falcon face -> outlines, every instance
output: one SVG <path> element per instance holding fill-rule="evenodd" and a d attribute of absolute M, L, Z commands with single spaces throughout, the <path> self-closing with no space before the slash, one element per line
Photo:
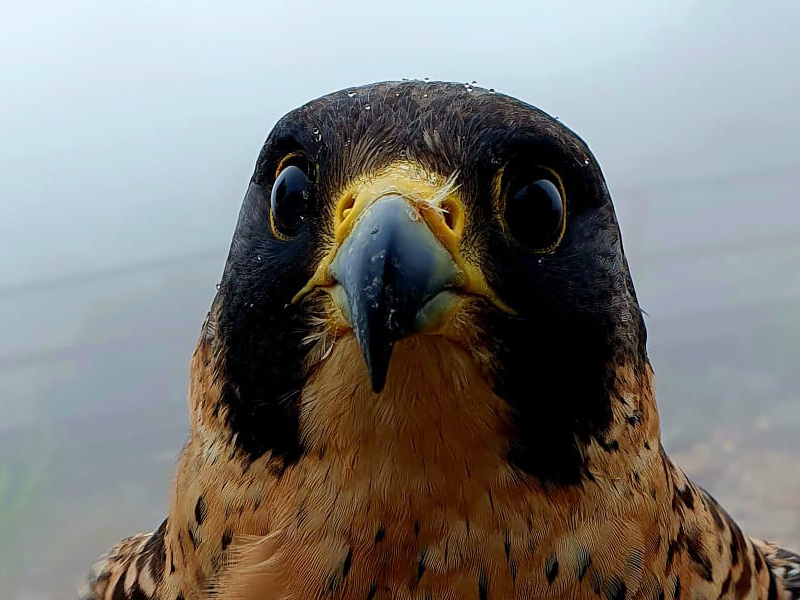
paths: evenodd
<path fill-rule="evenodd" d="M 168 517 L 155 532 L 122 540 L 97 567 L 88 591 L 92 600 L 410 600 L 414 599 L 505 600 L 800 600 L 800 557 L 771 544 L 749 540 L 714 499 L 687 479 L 663 451 L 642 320 L 622 249 L 614 211 L 597 163 L 579 137 L 542 112 L 508 96 L 455 84 L 404 82 L 377 84 L 325 96 L 290 113 L 277 124 L 261 152 L 242 207 L 221 284 L 192 359 L 189 398 L 191 432 L 178 463 Z"/>
<path fill-rule="evenodd" d="M 375 393 L 370 403 L 393 397 L 437 350 L 449 346 L 479 366 L 488 387 L 507 403 L 511 415 L 508 448 L 510 462 L 532 475 L 559 483 L 577 483 L 585 474 L 579 443 L 600 436 L 611 420 L 610 394 L 617 364 L 645 365 L 644 328 L 621 245 L 617 221 L 599 166 L 583 142 L 570 130 L 541 111 L 508 96 L 455 84 L 407 82 L 373 85 L 327 95 L 288 114 L 273 129 L 259 157 L 244 201 L 216 305 L 227 377 L 224 395 L 232 428 L 241 447 L 256 457 L 270 451 L 291 463 L 305 451 L 298 421 L 304 388 L 334 344 L 354 338 L 363 356 L 362 364 L 352 364 L 350 375 Z"/>

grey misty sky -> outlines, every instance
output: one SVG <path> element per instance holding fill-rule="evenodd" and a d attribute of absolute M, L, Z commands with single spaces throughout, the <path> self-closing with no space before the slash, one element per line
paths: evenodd
<path fill-rule="evenodd" d="M 800 4 L 795 0 L 766 2 L 669 0 L 617 2 L 566 1 L 469 3 L 464 1 L 383 3 L 170 1 L 34 1 L 5 6 L 0 24 L 0 134 L 0 271 L 6 286 L 152 258 L 226 246 L 256 153 L 275 120 L 286 111 L 327 91 L 372 81 L 407 77 L 470 81 L 522 98 L 557 116 L 585 138 L 601 162 L 612 189 L 658 181 L 793 167 L 800 162 L 795 142 L 800 136 L 798 59 L 800 55 Z M 678 205 L 652 227 L 686 228 L 689 237 L 705 237 L 725 207 L 726 195 L 710 195 L 699 211 L 691 202 Z M 776 229 L 775 217 L 746 204 L 725 214 L 726 231 Z M 623 224 L 635 210 L 636 197 L 615 196 Z M 800 209 L 785 218 L 797 222 Z"/>

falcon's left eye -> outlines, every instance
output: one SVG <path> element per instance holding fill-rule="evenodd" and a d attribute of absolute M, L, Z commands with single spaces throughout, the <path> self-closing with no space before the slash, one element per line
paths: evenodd
<path fill-rule="evenodd" d="M 294 164 L 290 164 L 280 171 L 272 188 L 270 204 L 273 228 L 279 236 L 288 237 L 297 233 L 303 223 L 307 218 L 312 198 L 313 188 L 311 180 L 306 171 Z"/>
<path fill-rule="evenodd" d="M 519 243 L 533 250 L 542 252 L 552 250 L 559 242 L 564 230 L 565 222 L 565 204 L 560 179 L 554 174 L 545 170 L 512 177 L 506 189 L 504 200 L 504 218 L 507 229 Z"/>

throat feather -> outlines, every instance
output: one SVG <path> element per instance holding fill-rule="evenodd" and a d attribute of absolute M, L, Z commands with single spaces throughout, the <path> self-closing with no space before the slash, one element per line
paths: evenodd
<path fill-rule="evenodd" d="M 509 411 L 504 402 L 493 393 L 485 377 L 465 350 L 444 338 L 428 336 L 402 340 L 395 348 L 386 388 L 378 395 L 372 392 L 361 353 L 354 338 L 346 337 L 338 341 L 328 357 L 313 372 L 302 394 L 300 413 L 300 435 L 309 455 L 328 455 L 330 459 L 351 465 L 354 475 L 370 478 L 378 475 L 385 485 L 416 483 L 427 487 L 425 492 L 449 479 L 478 478 L 495 479 L 507 466 L 508 441 L 511 429 Z"/>

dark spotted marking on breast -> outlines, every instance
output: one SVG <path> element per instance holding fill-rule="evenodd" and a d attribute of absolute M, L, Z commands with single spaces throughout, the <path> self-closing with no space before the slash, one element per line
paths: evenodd
<path fill-rule="evenodd" d="M 688 554 L 694 565 L 694 569 L 701 577 L 707 581 L 712 582 L 713 578 L 712 564 L 710 559 L 707 555 L 701 539 L 699 533 L 696 535 L 691 535 L 686 537 L 686 546 Z"/>
<path fill-rule="evenodd" d="M 739 578 L 735 585 L 737 597 L 741 598 L 745 598 L 749 592 L 751 587 L 752 571 L 750 561 L 745 558 L 742 562 L 742 570 Z"/>
<path fill-rule="evenodd" d="M 510 561 L 511 540 L 509 531 L 506 528 L 504 535 L 504 549 L 507 562 Z"/>
<path fill-rule="evenodd" d="M 420 525 L 419 521 L 415 521 L 413 526 L 415 538 L 419 537 Z"/>
<path fill-rule="evenodd" d="M 676 576 L 673 589 L 673 599 L 676 600 L 680 597 L 681 589 L 681 583 L 680 578 Z"/>
<path fill-rule="evenodd" d="M 774 574 L 771 570 L 768 570 L 770 580 L 769 585 L 768 596 L 767 600 L 777 600 L 777 587 Z"/>
<path fill-rule="evenodd" d="M 588 549 L 584 548 L 580 548 L 577 552 L 576 556 L 575 571 L 579 582 L 581 582 L 592 562 Z"/>
<path fill-rule="evenodd" d="M 690 510 L 694 510 L 694 494 L 690 484 L 687 484 L 683 490 L 679 489 L 676 487 L 675 491 L 675 495 L 673 498 L 673 510 L 677 509 L 676 508 L 676 502 L 679 501 L 684 505 Z"/>
<path fill-rule="evenodd" d="M 670 571 L 673 563 L 676 550 L 678 545 L 677 540 L 674 540 L 669 543 L 668 548 L 666 560 L 666 570 L 667 575 Z"/>
<path fill-rule="evenodd" d="M 346 577 L 351 567 L 352 555 L 352 548 L 349 548 L 346 556 L 339 571 L 333 573 L 329 576 L 326 587 L 327 588 L 327 592 L 332 593 L 336 591 Z"/>
<path fill-rule="evenodd" d="M 555 555 L 551 555 L 546 561 L 545 566 L 545 571 L 548 583 L 548 584 L 552 584 L 558 575 L 559 567 L 558 561 Z"/>
<path fill-rule="evenodd" d="M 517 572 L 517 568 L 516 561 L 512 560 L 509 563 L 510 572 L 513 584 L 514 583 L 516 583 Z"/>
<path fill-rule="evenodd" d="M 201 494 L 197 500 L 194 511 L 195 519 L 198 525 L 202 525 L 203 522 L 207 514 L 207 507 L 206 507 L 204 498 Z"/>
<path fill-rule="evenodd" d="M 589 580 L 593 590 L 595 594 L 599 594 L 601 590 L 602 584 L 602 578 L 597 570 L 592 570 Z"/>
<path fill-rule="evenodd" d="M 112 600 L 126 600 L 127 596 L 124 589 L 124 581 L 125 577 L 123 573 L 119 578 L 114 589 L 112 596 Z"/>
<path fill-rule="evenodd" d="M 352 562 L 352 548 L 350 548 L 346 557 L 343 563 L 342 570 L 342 579 L 346 578 L 346 577 L 349 572 Z"/>
<path fill-rule="evenodd" d="M 381 524 L 378 529 L 375 536 L 375 543 L 381 542 L 383 539 L 385 534 L 385 530 L 383 526 Z"/>
<path fill-rule="evenodd" d="M 134 582 L 129 593 L 125 598 L 128 600 L 151 600 L 149 596 L 145 594 L 143 590 L 138 586 L 138 583 Z"/>
<path fill-rule="evenodd" d="M 374 597 L 377 591 L 377 584 L 374 580 L 370 586 L 367 595 L 366 600 L 372 600 Z"/>
<path fill-rule="evenodd" d="M 488 600 L 488 578 L 485 571 L 482 567 L 479 573 L 478 583 L 479 599 L 482 600 Z"/>
<path fill-rule="evenodd" d="M 642 422 L 643 414 L 641 410 L 635 409 L 631 415 L 627 417 L 627 420 L 630 425 L 634 427 L 638 426 Z"/>
<path fill-rule="evenodd" d="M 199 541 L 197 533 L 195 529 L 194 525 L 188 525 L 188 532 L 190 540 L 194 549 L 196 549 L 198 545 Z"/>
<path fill-rule="evenodd" d="M 731 532 L 731 541 L 730 545 L 731 561 L 732 566 L 738 565 L 741 559 L 741 553 L 744 552 L 746 546 L 741 531 L 738 526 L 732 523 L 730 528 Z"/>
<path fill-rule="evenodd" d="M 720 512 L 720 508 L 714 499 L 709 496 L 706 498 L 705 505 L 711 515 L 717 529 L 721 532 L 725 530 L 725 523 Z"/>
<path fill-rule="evenodd" d="M 603 586 L 603 592 L 607 600 L 624 600 L 627 592 L 627 586 L 620 576 L 615 576 L 608 579 Z"/>
<path fill-rule="evenodd" d="M 657 597 L 657 600 L 665 600 L 665 594 L 663 589 L 659 589 L 659 593 Z"/>
<path fill-rule="evenodd" d="M 597 440 L 599 444 L 603 449 L 604 451 L 609 452 L 614 452 L 619 450 L 619 444 L 617 440 L 613 439 L 609 441 L 605 440 L 598 436 Z"/>
<path fill-rule="evenodd" d="M 729 571 L 728 574 L 721 587 L 720 596 L 721 597 L 725 596 L 728 592 L 730 588 L 732 581 L 732 572 Z"/>
<path fill-rule="evenodd" d="M 764 567 L 764 562 L 761 553 L 758 549 L 754 549 L 754 558 L 756 570 L 757 573 L 761 573 Z"/>
<path fill-rule="evenodd" d="M 231 542 L 233 537 L 233 533 L 230 528 L 226 528 L 222 535 L 221 542 L 221 548 L 224 552 L 227 549 Z"/>
<path fill-rule="evenodd" d="M 426 546 L 425 548 L 423 548 L 418 557 L 417 574 L 417 582 L 419 582 L 423 575 L 426 568 L 426 559 L 428 550 Z"/>
<path fill-rule="evenodd" d="M 183 593 L 180 593 L 176 596 L 176 600 L 185 600 Z"/>
<path fill-rule="evenodd" d="M 150 559 L 150 573 L 155 581 L 160 581 L 163 577 L 165 568 L 166 558 L 165 538 L 167 527 L 167 520 L 165 519 L 160 526 L 147 541 L 143 549 L 142 556 Z"/>

